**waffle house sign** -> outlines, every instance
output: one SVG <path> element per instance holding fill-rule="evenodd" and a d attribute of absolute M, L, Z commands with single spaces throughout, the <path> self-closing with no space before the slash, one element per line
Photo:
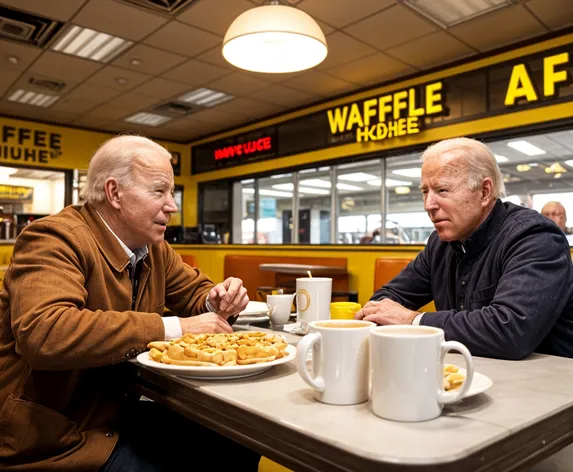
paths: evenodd
<path fill-rule="evenodd" d="M 356 142 L 378 141 L 420 133 L 424 116 L 441 115 L 446 111 L 444 104 L 443 81 L 436 81 L 420 87 L 413 87 L 342 106 L 327 111 L 330 131 L 333 135 L 356 131 Z"/>

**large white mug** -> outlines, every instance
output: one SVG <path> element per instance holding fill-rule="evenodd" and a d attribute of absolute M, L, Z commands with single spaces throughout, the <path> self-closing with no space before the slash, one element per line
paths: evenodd
<path fill-rule="evenodd" d="M 423 421 L 435 418 L 441 414 L 443 405 L 460 401 L 467 392 L 471 384 L 474 370 L 471 354 L 463 344 L 453 341 L 445 341 L 443 329 L 428 326 L 398 325 L 389 325 L 373 328 L 370 333 L 371 402 L 373 413 L 383 418 L 398 421 Z M 458 390 L 444 391 L 444 355 L 451 350 L 459 351 L 463 356 L 466 364 L 466 372 L 464 382 Z"/>
<path fill-rule="evenodd" d="M 303 320 L 307 322 L 330 319 L 330 307 L 332 292 L 332 279 L 321 277 L 311 277 L 307 278 L 296 278 L 296 292 L 295 297 L 297 309 L 297 317 L 299 321 Z"/>
<path fill-rule="evenodd" d="M 304 336 L 297 346 L 296 360 L 298 372 L 306 383 L 314 389 L 314 397 L 321 402 L 338 405 L 346 405 L 362 403 L 368 400 L 369 380 L 369 354 L 368 350 L 369 332 L 375 324 L 364 320 L 327 320 L 310 322 L 310 333 Z M 307 357 L 311 351 L 312 375 L 308 372 L 307 363 Z"/>

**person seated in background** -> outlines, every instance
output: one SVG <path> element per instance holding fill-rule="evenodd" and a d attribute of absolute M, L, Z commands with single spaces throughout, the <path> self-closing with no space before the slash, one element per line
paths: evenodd
<path fill-rule="evenodd" d="M 53 470 L 148 471 L 175 470 L 202 454 L 217 458 L 217 466 L 257 470 L 260 455 L 157 404 L 128 395 L 129 360 L 145 350 L 148 342 L 179 337 L 186 333 L 233 332 L 226 318 L 243 310 L 249 301 L 241 279 L 230 278 L 217 285 L 199 270 L 187 266 L 163 238 L 171 214 L 178 210 L 173 198 L 174 180 L 169 152 L 157 143 L 139 136 L 119 136 L 106 141 L 93 155 L 88 170 L 84 206 L 68 206 L 57 214 L 40 219 L 27 226 L 16 239 L 12 260 L 4 279 L 0 302 L 0 470 Z M 163 317 L 165 306 L 180 316 Z"/>
<path fill-rule="evenodd" d="M 381 324 L 419 324 L 443 328 L 447 340 L 460 341 L 467 346 L 473 355 L 506 359 L 522 359 L 534 351 L 573 358 L 573 267 L 567 241 L 562 231 L 554 224 L 534 210 L 501 201 L 504 191 L 503 179 L 493 154 L 485 144 L 469 138 L 456 138 L 442 141 L 429 147 L 422 155 L 421 189 L 425 208 L 435 228 L 426 246 L 399 275 L 375 292 L 371 299 L 355 316 Z M 437 312 L 420 313 L 417 309 L 434 300 Z"/>
<path fill-rule="evenodd" d="M 552 201 L 547 203 L 542 207 L 541 214 L 545 216 L 555 222 L 561 229 L 566 235 L 567 239 L 570 244 L 573 243 L 573 235 L 569 234 L 566 226 L 567 220 L 566 211 L 564 207 L 561 203 L 556 201 Z"/>

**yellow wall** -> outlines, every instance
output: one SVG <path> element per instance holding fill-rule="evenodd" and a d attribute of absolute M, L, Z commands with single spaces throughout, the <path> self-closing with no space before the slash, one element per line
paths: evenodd
<path fill-rule="evenodd" d="M 189 206 L 194 208 L 186 215 L 186 224 L 197 224 L 197 186 L 199 182 L 248 176 L 289 167 L 306 165 L 339 158 L 389 150 L 404 147 L 429 144 L 444 139 L 461 136 L 474 136 L 498 130 L 537 124 L 555 120 L 571 118 L 573 114 L 573 102 L 570 102 L 521 111 L 517 108 L 515 112 L 424 130 L 417 134 L 381 141 L 358 142 L 290 156 L 194 175 L 190 179 Z M 391 85 L 381 87 L 345 97 L 230 131 L 205 139 L 190 143 L 194 146 L 275 124 L 312 113 L 326 110 L 346 103 L 353 102 L 428 82 L 435 81 L 545 50 L 573 43 L 573 33 L 472 62 L 441 70 L 437 72 Z"/>
<path fill-rule="evenodd" d="M 49 133 L 56 133 L 61 135 L 61 155 L 54 158 L 49 158 L 47 163 L 6 159 L 0 156 L 0 165 L 12 166 L 28 166 L 40 168 L 73 169 L 87 169 L 91 156 L 102 142 L 114 136 L 110 134 L 59 126 L 14 119 L 0 116 L 0 130 L 5 126 Z M 190 184 L 189 177 L 191 172 L 190 165 L 190 150 L 188 145 L 158 140 L 156 141 L 171 151 L 178 151 L 181 155 L 181 176 L 175 178 L 176 184 L 185 186 L 185 197 L 195 194 L 188 188 Z M 184 211 L 196 214 L 196 203 L 194 199 L 188 200 L 184 201 Z M 26 140 L 21 147 L 38 151 L 46 148 L 35 146 L 32 140 Z M 17 137 L 11 138 L 6 142 L 0 142 L 1 146 L 12 145 L 19 147 Z M 2 134 L 0 134 L 0 141 L 2 140 Z"/>

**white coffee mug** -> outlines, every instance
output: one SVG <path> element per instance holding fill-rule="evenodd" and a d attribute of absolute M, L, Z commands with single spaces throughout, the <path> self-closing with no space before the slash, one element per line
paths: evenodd
<path fill-rule="evenodd" d="M 297 308 L 297 317 L 299 321 L 302 320 L 309 322 L 330 319 L 330 307 L 332 292 L 332 279 L 321 277 L 312 277 L 308 278 L 296 278 L 296 292 L 295 297 Z"/>
<path fill-rule="evenodd" d="M 310 322 L 310 333 L 304 336 L 297 346 L 296 360 L 298 372 L 306 383 L 314 389 L 314 397 L 321 402 L 338 405 L 348 405 L 361 403 L 368 400 L 369 380 L 369 354 L 368 350 L 369 332 L 375 324 L 364 320 L 327 320 Z M 312 376 L 307 370 L 307 357 L 312 348 Z"/>
<path fill-rule="evenodd" d="M 281 294 L 279 295 L 267 295 L 267 306 L 269 310 L 269 316 L 270 320 L 273 325 L 282 325 L 288 322 L 291 315 L 291 311 L 294 295 L 295 294 Z"/>
<path fill-rule="evenodd" d="M 471 353 L 463 344 L 453 341 L 445 341 L 443 329 L 427 326 L 395 325 L 375 327 L 370 333 L 371 401 L 373 413 L 383 418 L 398 421 L 423 421 L 435 418 L 441 414 L 443 405 L 460 401 L 467 392 L 473 379 L 473 365 Z M 465 380 L 460 388 L 452 391 L 444 391 L 444 355 L 451 350 L 459 351 L 463 356 L 466 364 Z"/>

